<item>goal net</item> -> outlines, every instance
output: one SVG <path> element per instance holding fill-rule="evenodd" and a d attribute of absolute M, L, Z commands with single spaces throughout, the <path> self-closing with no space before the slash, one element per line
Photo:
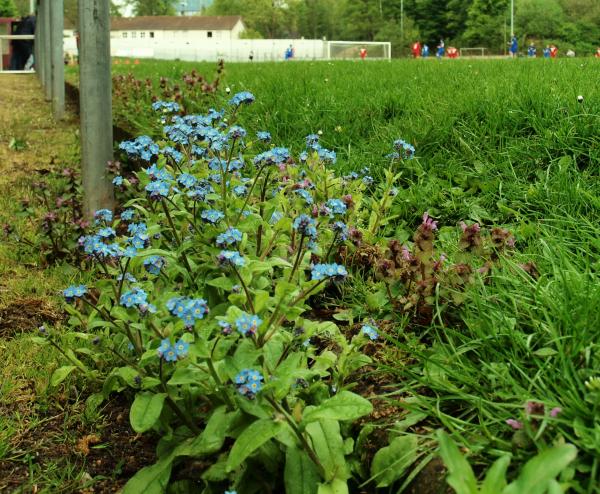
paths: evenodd
<path fill-rule="evenodd" d="M 486 48 L 482 47 L 468 47 L 466 48 L 460 48 L 460 54 L 461 58 L 466 57 L 484 57 L 486 54 Z"/>
<path fill-rule="evenodd" d="M 380 59 L 391 59 L 391 42 L 369 42 L 347 41 L 329 41 L 327 44 L 327 59 L 331 60 L 342 59 L 359 59 L 364 58 L 365 60 Z M 366 50 L 366 55 L 363 51 L 363 57 L 361 57 L 361 50 Z"/>

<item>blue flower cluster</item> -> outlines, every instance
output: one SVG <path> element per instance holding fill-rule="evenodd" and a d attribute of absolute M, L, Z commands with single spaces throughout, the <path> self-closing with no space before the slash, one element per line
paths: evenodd
<path fill-rule="evenodd" d="M 312 205 L 314 201 L 312 196 L 308 190 L 302 189 L 299 189 L 295 190 L 295 193 L 304 199 L 306 205 Z"/>
<path fill-rule="evenodd" d="M 233 159 L 228 162 L 224 159 L 216 157 L 208 161 L 208 167 L 212 170 L 218 172 L 226 171 L 228 173 L 240 170 L 243 168 L 244 164 L 241 159 Z M 220 181 L 220 175 L 219 175 L 217 181 Z"/>
<path fill-rule="evenodd" d="M 262 164 L 267 165 L 280 165 L 288 161 L 291 156 L 289 150 L 286 148 L 280 147 L 276 147 L 272 149 L 259 154 L 254 157 L 253 162 L 257 166 Z"/>
<path fill-rule="evenodd" d="M 271 216 L 269 220 L 269 222 L 272 226 L 273 225 L 280 221 L 284 216 L 282 212 L 278 211 L 274 211 Z"/>
<path fill-rule="evenodd" d="M 124 141 L 120 143 L 119 148 L 127 153 L 131 158 L 139 158 L 145 161 L 150 161 L 153 157 L 158 156 L 159 146 L 148 136 L 140 136 L 132 141 Z"/>
<path fill-rule="evenodd" d="M 312 280 L 321 280 L 329 278 L 333 279 L 335 281 L 341 281 L 345 279 L 348 273 L 345 267 L 335 263 L 330 264 L 316 264 L 312 269 L 311 274 Z"/>
<path fill-rule="evenodd" d="M 166 262 L 164 258 L 157 255 L 153 255 L 146 258 L 143 263 L 145 270 L 151 274 L 156 275 L 160 275 L 161 269 L 165 266 Z"/>
<path fill-rule="evenodd" d="M 156 200 L 160 199 L 162 197 L 166 197 L 170 194 L 171 187 L 169 183 L 159 180 L 155 180 L 146 185 L 145 189 L 149 194 L 150 198 Z"/>
<path fill-rule="evenodd" d="M 244 92 L 240 92 L 236 94 L 229 100 L 229 104 L 233 106 L 239 106 L 242 104 L 250 104 L 254 102 L 255 98 L 253 94 L 249 92 L 245 91 Z"/>
<path fill-rule="evenodd" d="M 187 196 L 191 199 L 195 201 L 199 201 L 203 202 L 206 200 L 206 196 L 215 192 L 212 186 L 208 181 L 204 180 L 199 180 L 194 188 L 187 192 Z"/>
<path fill-rule="evenodd" d="M 99 229 L 97 232 L 97 236 L 102 238 L 103 239 L 110 239 L 116 236 L 116 234 L 115 230 L 111 227 L 106 227 Z"/>
<path fill-rule="evenodd" d="M 167 337 L 161 341 L 161 345 L 157 349 L 158 356 L 168 362 L 174 362 L 187 356 L 189 349 L 189 343 L 185 342 L 184 340 L 180 339 L 173 345 Z"/>
<path fill-rule="evenodd" d="M 344 242 L 343 241 L 347 240 L 349 230 L 347 226 L 344 222 L 340 221 L 336 221 L 332 226 L 333 231 L 337 234 L 338 241 Z"/>
<path fill-rule="evenodd" d="M 133 249 L 142 249 L 146 247 L 149 242 L 149 237 L 147 234 L 147 227 L 145 223 L 132 223 L 128 225 L 128 232 L 132 235 L 128 240 L 130 242 Z M 134 257 L 129 255 L 128 257 Z"/>
<path fill-rule="evenodd" d="M 174 297 L 167 301 L 166 306 L 170 313 L 182 319 L 186 327 L 192 327 L 197 320 L 203 319 L 205 315 L 209 313 L 209 309 L 206 301 L 202 298 L 194 299 L 182 297 Z"/>
<path fill-rule="evenodd" d="M 224 214 L 220 211 L 212 209 L 208 209 L 201 212 L 201 218 L 205 221 L 212 224 L 216 224 L 220 222 L 224 217 Z"/>
<path fill-rule="evenodd" d="M 219 254 L 217 258 L 220 266 L 225 267 L 230 266 L 237 267 L 241 267 L 245 265 L 245 259 L 236 251 L 226 250 L 222 250 Z"/>
<path fill-rule="evenodd" d="M 405 141 L 401 139 L 394 140 L 394 147 L 396 150 L 396 154 L 392 153 L 391 157 L 398 159 L 399 158 L 406 159 L 410 159 L 414 158 L 415 150 L 414 146 Z"/>
<path fill-rule="evenodd" d="M 329 212 L 330 217 L 334 217 L 336 215 L 343 215 L 347 212 L 347 207 L 345 203 L 340 199 L 329 199 L 326 203 L 326 207 Z"/>
<path fill-rule="evenodd" d="M 220 247 L 232 245 L 242 241 L 242 232 L 234 227 L 229 227 L 226 231 L 217 236 L 216 245 Z"/>
<path fill-rule="evenodd" d="M 378 339 L 379 335 L 378 331 L 372 326 L 370 325 L 363 325 L 361 329 L 361 333 L 365 335 L 371 340 L 373 341 Z"/>
<path fill-rule="evenodd" d="M 238 332 L 244 336 L 253 336 L 257 333 L 258 327 L 264 322 L 256 315 L 252 315 L 244 313 L 244 314 L 237 318 L 235 322 Z"/>
<path fill-rule="evenodd" d="M 132 209 L 127 209 L 123 211 L 122 211 L 120 215 L 121 220 L 128 221 L 132 220 L 135 214 L 135 211 Z"/>
<path fill-rule="evenodd" d="M 122 294 L 120 298 L 120 304 L 128 308 L 136 306 L 144 306 L 147 302 L 147 293 L 142 289 L 138 287 L 134 287 L 133 289 Z"/>
<path fill-rule="evenodd" d="M 295 219 L 293 223 L 293 228 L 300 234 L 315 240 L 317 236 L 316 221 L 305 214 L 302 214 Z"/>
<path fill-rule="evenodd" d="M 117 187 L 119 187 L 123 185 L 123 177 L 119 175 L 118 175 L 113 178 L 112 183 Z"/>
<path fill-rule="evenodd" d="M 173 177 L 170 172 L 164 168 L 159 167 L 154 163 L 143 171 L 153 180 L 161 180 L 161 181 L 165 180 L 169 181 L 173 179 Z"/>
<path fill-rule="evenodd" d="M 155 111 L 159 111 L 163 113 L 176 113 L 180 111 L 180 107 L 177 102 L 167 101 L 157 101 L 152 104 L 152 109 Z"/>
<path fill-rule="evenodd" d="M 176 163 L 180 163 L 183 160 L 184 156 L 181 152 L 170 146 L 167 146 L 161 150 L 161 152 L 165 157 L 169 157 L 173 159 Z"/>
<path fill-rule="evenodd" d="M 248 369 L 244 369 L 235 376 L 235 382 L 238 392 L 244 396 L 251 399 L 262 389 L 264 378 L 259 371 Z"/>
<path fill-rule="evenodd" d="M 90 235 L 79 238 L 79 245 L 83 248 L 85 253 L 89 255 L 104 259 L 104 258 L 117 257 L 124 255 L 123 249 L 118 244 L 114 243 L 109 244 L 104 242 L 105 237 L 98 235 Z M 109 232 L 103 231 L 104 235 Z"/>
<path fill-rule="evenodd" d="M 256 134 L 258 139 L 263 142 L 268 143 L 270 142 L 272 138 L 270 132 L 266 131 L 258 131 Z"/>
<path fill-rule="evenodd" d="M 318 134 L 309 134 L 306 138 L 306 148 L 314 150 L 318 150 L 320 147 L 319 141 L 320 137 Z"/>
<path fill-rule="evenodd" d="M 185 188 L 190 188 L 194 187 L 197 183 L 198 181 L 196 177 L 190 174 L 186 173 L 180 173 L 182 174 L 178 175 L 177 180 L 178 184 Z"/>
<path fill-rule="evenodd" d="M 87 287 L 84 285 L 72 285 L 63 290 L 63 295 L 67 302 L 72 302 L 76 298 L 80 298 L 84 296 L 87 292 Z"/>
<path fill-rule="evenodd" d="M 111 210 L 105 209 L 99 209 L 101 210 L 97 210 L 94 214 L 95 223 L 98 224 L 102 221 L 107 222 L 111 222 L 113 218 L 113 214 Z"/>
<path fill-rule="evenodd" d="M 237 125 L 234 125 L 228 130 L 227 135 L 228 139 L 234 139 L 232 140 L 242 139 L 246 137 L 247 133 L 245 129 Z"/>

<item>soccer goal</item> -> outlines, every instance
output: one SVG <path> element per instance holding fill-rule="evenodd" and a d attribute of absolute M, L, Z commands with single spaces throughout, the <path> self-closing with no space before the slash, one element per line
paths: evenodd
<path fill-rule="evenodd" d="M 466 48 L 460 48 L 460 56 L 461 58 L 466 57 L 484 57 L 486 54 L 486 48 L 482 47 L 468 47 Z"/>
<path fill-rule="evenodd" d="M 327 41 L 327 51 L 326 55 L 328 60 L 345 59 L 356 59 L 360 60 L 362 58 L 366 60 L 379 59 L 391 59 L 391 42 L 370 42 L 348 41 Z"/>

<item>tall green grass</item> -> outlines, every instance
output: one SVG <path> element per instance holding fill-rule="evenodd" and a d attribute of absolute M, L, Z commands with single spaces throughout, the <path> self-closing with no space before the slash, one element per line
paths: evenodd
<path fill-rule="evenodd" d="M 390 164 L 385 158 L 394 139 L 401 137 L 416 145 L 418 158 L 401 166 L 401 186 L 393 207 L 398 235 L 406 239 L 425 209 L 447 226 L 468 219 L 486 224 L 502 224 L 516 232 L 518 254 L 491 283 L 474 287 L 461 314 L 461 322 L 449 327 L 439 322 L 417 334 L 400 332 L 396 344 L 412 357 L 409 365 L 389 366 L 384 370 L 394 373 L 405 397 L 401 405 L 426 413 L 432 426 L 443 426 L 461 437 L 479 463 L 488 463 L 503 451 L 511 451 L 522 461 L 554 442 L 571 441 L 580 451 L 574 470 L 563 478 L 578 492 L 600 492 L 600 421 L 598 414 L 600 391 L 588 383 L 600 374 L 600 132 L 599 61 L 583 60 L 422 61 L 247 64 L 227 64 L 224 83 L 234 93 L 246 89 L 256 95 L 256 103 L 243 112 L 243 123 L 250 131 L 269 130 L 275 143 L 298 152 L 304 148 L 304 135 L 323 130 L 322 145 L 337 151 L 340 172 L 371 166 L 374 177 Z M 559 406 L 564 410 L 557 418 L 545 422 L 544 430 L 530 442 L 514 436 L 505 420 L 520 417 L 527 400 L 542 401 L 549 407 Z M 177 78 L 193 68 L 208 76 L 214 65 L 144 61 L 138 66 L 115 66 L 115 72 L 132 71 L 138 78 Z M 520 270 L 518 262 L 535 261 L 541 276 L 536 280 Z M 147 121 L 138 115 L 132 116 L 142 132 Z M 212 103 L 225 104 L 224 94 Z"/>

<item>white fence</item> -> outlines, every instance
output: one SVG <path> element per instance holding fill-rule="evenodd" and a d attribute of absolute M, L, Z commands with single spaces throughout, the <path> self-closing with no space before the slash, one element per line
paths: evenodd
<path fill-rule="evenodd" d="M 196 43 L 190 42 L 160 42 L 149 40 L 111 38 L 111 55 L 116 57 L 166 59 L 171 60 L 177 59 L 188 61 L 215 61 L 222 59 L 226 61 L 239 62 L 250 61 L 251 53 L 254 61 L 283 61 L 286 49 L 291 45 L 294 50 L 294 60 L 324 60 L 329 58 L 328 41 L 320 40 L 296 39 L 245 39 L 223 40 L 208 40 Z M 73 55 L 77 53 L 75 38 L 67 37 L 65 41 L 65 52 Z"/>

